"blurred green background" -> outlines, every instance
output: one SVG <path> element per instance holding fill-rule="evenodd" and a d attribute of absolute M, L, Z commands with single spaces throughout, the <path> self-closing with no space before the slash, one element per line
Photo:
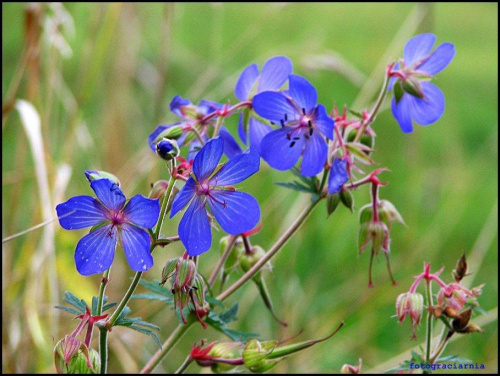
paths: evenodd
<path fill-rule="evenodd" d="M 418 127 L 409 135 L 403 134 L 389 111 L 383 111 L 373 126 L 377 134 L 375 161 L 393 171 L 382 176 L 389 184 L 380 193 L 398 208 L 408 226 L 395 225 L 392 232 L 391 259 L 398 286 L 391 285 L 382 256 L 374 260 L 374 289 L 367 288 L 369 254 L 357 255 L 358 216 L 342 207 L 329 219 L 322 203 L 273 261 L 273 272 L 266 276 L 278 316 L 291 324 L 287 329 L 280 328 L 264 308 L 253 285 L 247 285 L 227 301 L 240 301 L 239 321 L 233 327 L 259 332 L 263 339 L 286 338 L 303 329 L 302 339 L 321 338 L 344 320 L 346 326 L 332 339 L 285 360 L 270 372 L 311 373 L 337 373 L 344 363 L 357 364 L 358 357 L 363 359 L 363 371 L 381 372 L 398 365 L 411 350 L 425 340 L 424 329 L 418 332 L 418 341 L 410 341 L 411 331 L 408 321 L 400 327 L 394 317 L 396 296 L 407 290 L 425 261 L 431 262 L 434 270 L 444 266 L 443 278 L 449 282 L 457 259 L 466 252 L 472 273 L 464 282 L 470 287 L 486 283 L 480 302 L 487 315 L 474 318 L 486 331 L 458 338 L 449 345 L 445 354 L 456 354 L 486 365 L 484 372 L 497 373 L 497 339 L 498 269 L 497 265 L 498 69 L 498 3 L 404 4 L 243 4 L 203 3 L 179 4 L 2 4 L 2 239 L 55 216 L 54 206 L 72 196 L 91 193 L 82 170 L 101 168 L 120 177 L 126 195 L 148 194 L 150 183 L 168 175 L 146 144 L 147 135 L 159 124 L 175 121 L 167 106 L 176 93 L 197 103 L 201 99 L 236 102 L 232 89 L 242 69 L 254 61 L 261 66 L 270 56 L 287 55 L 294 61 L 294 72 L 306 76 L 318 89 L 320 102 L 328 107 L 347 104 L 357 111 L 369 107 L 378 93 L 386 63 L 401 56 L 405 41 L 419 32 L 434 32 L 438 43 L 449 41 L 456 45 L 457 57 L 434 81 L 447 96 L 444 116 L 432 127 Z M 97 293 L 100 276 L 82 277 L 76 272 L 73 259 L 75 244 L 85 231 L 64 231 L 55 223 L 2 244 L 2 372 L 54 372 L 52 349 L 57 341 L 77 326 L 71 315 L 54 310 L 66 290 L 88 300 Z M 291 173 L 272 171 L 263 161 L 260 173 L 240 186 L 257 197 L 262 207 L 263 230 L 251 240 L 267 249 L 299 213 L 309 198 L 272 184 L 291 180 Z M 152 339 L 121 327 L 110 334 L 110 372 L 138 372 L 157 347 Z M 34 158 L 12 98 L 31 101 L 40 115 L 44 152 Z M 161 326 L 160 339 L 165 340 L 178 321 L 161 303 L 134 300 L 130 305 L 139 316 Z M 196 339 L 224 339 L 218 332 L 197 327 L 188 333 L 156 372 L 175 371 Z M 133 274 L 118 249 L 107 293 L 112 301 L 120 300 Z M 183 252 L 180 244 L 155 251 L 155 267 L 144 276 L 147 280 L 159 279 L 164 261 Z M 200 269 L 208 276 L 217 260 L 220 234 L 215 234 L 212 251 L 201 258 Z M 45 162 L 49 193 L 40 189 L 36 171 Z M 369 201 L 368 190 L 360 189 L 354 196 L 357 210 Z M 180 215 L 164 225 L 164 235 L 175 235 Z M 236 135 L 236 120 L 230 119 L 226 125 Z M 190 372 L 201 370 L 192 364 Z"/>

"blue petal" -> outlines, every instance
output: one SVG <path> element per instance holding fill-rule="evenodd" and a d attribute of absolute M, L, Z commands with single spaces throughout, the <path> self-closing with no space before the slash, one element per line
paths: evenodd
<path fill-rule="evenodd" d="M 220 130 L 219 135 L 223 138 L 224 142 L 224 152 L 227 156 L 229 158 L 233 158 L 233 157 L 242 153 L 242 150 L 234 138 L 225 127 L 221 127 Z"/>
<path fill-rule="evenodd" d="M 279 92 L 266 91 L 256 95 L 253 99 L 253 108 L 257 114 L 264 118 L 272 121 L 279 122 L 284 119 L 286 114 L 289 121 L 297 119 L 297 111 L 290 101 L 286 96 Z"/>
<path fill-rule="evenodd" d="M 216 138 L 209 140 L 202 148 L 198 153 L 194 159 L 193 166 L 193 171 L 198 181 L 200 182 L 204 180 L 211 175 L 217 166 L 222 156 L 224 149 L 224 140 L 220 137 L 216 137 Z"/>
<path fill-rule="evenodd" d="M 237 235 L 250 230 L 256 226 L 260 218 L 260 209 L 257 200 L 249 194 L 243 192 L 214 190 L 216 191 L 211 191 L 211 197 L 207 200 L 213 215 L 224 231 L 233 235 Z"/>
<path fill-rule="evenodd" d="M 298 160 L 302 152 L 305 141 L 302 130 L 297 130 L 292 135 L 293 128 L 286 126 L 282 128 L 271 132 L 262 139 L 261 146 L 261 150 L 262 156 L 271 167 L 280 170 L 288 170 L 294 166 Z M 293 140 L 294 137 L 298 137 L 298 140 Z"/>
<path fill-rule="evenodd" d="M 453 59 L 456 53 L 454 45 L 451 43 L 443 43 L 438 47 L 426 61 L 422 64 L 416 67 L 417 70 L 426 72 L 432 75 L 434 75 L 442 71 Z"/>
<path fill-rule="evenodd" d="M 106 225 L 91 232 L 80 240 L 77 245 L 74 258 L 78 272 L 84 276 L 103 272 L 110 267 L 113 261 L 117 240 L 117 230 L 110 225 Z"/>
<path fill-rule="evenodd" d="M 237 81 L 235 89 L 235 95 L 239 100 L 244 101 L 249 100 L 251 93 L 253 87 L 259 75 L 258 67 L 257 64 L 252 64 L 244 69 Z"/>
<path fill-rule="evenodd" d="M 155 142 L 158 136 L 165 130 L 173 126 L 174 125 L 159 125 L 148 137 L 148 142 L 150 149 L 154 152 L 156 152 L 156 144 Z"/>
<path fill-rule="evenodd" d="M 170 104 L 170 111 L 182 118 L 184 118 L 184 115 L 182 111 L 181 107 L 186 106 L 192 105 L 191 101 L 189 99 L 185 99 L 180 96 L 181 95 L 176 95 L 172 100 Z"/>
<path fill-rule="evenodd" d="M 341 191 L 342 187 L 348 180 L 349 176 L 346 169 L 347 164 L 347 160 L 344 160 L 336 158 L 333 162 L 330 172 L 328 183 L 328 189 L 330 194 L 337 193 Z"/>
<path fill-rule="evenodd" d="M 308 82 L 305 78 L 297 75 L 289 75 L 289 93 L 292 98 L 297 104 L 300 108 L 300 110 L 305 109 L 306 114 L 310 114 L 313 110 L 316 105 L 318 96 L 316 90 L 313 85 Z"/>
<path fill-rule="evenodd" d="M 202 198 L 197 197 L 191 203 L 179 224 L 178 231 L 180 239 L 186 248 L 189 256 L 197 256 L 209 250 L 211 245 L 211 231 L 208 219 L 208 215 Z"/>
<path fill-rule="evenodd" d="M 271 127 L 253 118 L 249 119 L 249 131 L 250 145 L 255 148 L 256 148 L 259 154 L 261 153 L 260 145 L 264 137 L 273 130 Z"/>
<path fill-rule="evenodd" d="M 182 208 L 188 204 L 191 199 L 195 196 L 196 190 L 196 182 L 191 176 L 186 182 L 182 189 L 177 193 L 173 200 L 171 209 L 170 218 L 177 214 Z"/>
<path fill-rule="evenodd" d="M 149 229 L 154 227 L 157 223 L 160 212 L 160 207 L 158 199 L 153 199 L 147 198 L 141 195 L 136 195 L 131 198 L 123 210 L 126 220 L 138 226 L 143 227 Z"/>
<path fill-rule="evenodd" d="M 115 212 L 117 212 L 122 209 L 126 199 L 124 195 L 119 186 L 108 179 L 103 178 L 91 182 L 91 187 L 94 191 L 98 199 L 109 209 Z"/>
<path fill-rule="evenodd" d="M 107 220 L 104 214 L 106 210 L 99 201 L 92 197 L 88 196 L 78 196 L 71 198 L 67 201 L 56 206 L 56 209 L 60 224 L 64 229 L 69 230 L 79 229 L 96 225 Z M 73 212 L 72 215 L 68 213 Z"/>
<path fill-rule="evenodd" d="M 418 35 L 410 39 L 406 44 L 403 51 L 404 61 L 407 67 L 413 64 L 429 55 L 434 44 L 436 39 L 436 35 L 429 33 Z"/>
<path fill-rule="evenodd" d="M 207 100 L 201 100 L 199 103 L 198 107 L 198 111 L 205 116 L 217 110 L 220 110 L 224 105 L 219 103 Z"/>
<path fill-rule="evenodd" d="M 210 180 L 211 183 L 216 186 L 226 186 L 236 184 L 248 178 L 259 170 L 260 161 L 260 157 L 258 153 L 254 148 L 250 148 L 249 150 L 234 157 L 227 162 Z"/>
<path fill-rule="evenodd" d="M 411 133 L 413 130 L 410 105 L 409 98 L 411 95 L 405 93 L 399 102 L 397 104 L 395 98 L 392 99 L 391 106 L 392 112 L 394 116 L 398 122 L 401 129 L 404 133 Z"/>
<path fill-rule="evenodd" d="M 151 250 L 151 238 L 147 231 L 130 224 L 123 224 L 121 227 L 121 243 L 125 253 L 128 263 L 132 270 L 139 272 L 145 272 L 153 266 L 154 262 L 150 252 Z"/>
<path fill-rule="evenodd" d="M 325 141 L 322 137 L 318 132 L 314 132 L 310 138 L 306 140 L 305 144 L 304 153 L 302 161 L 301 170 L 302 175 L 307 177 L 311 177 L 317 175 L 323 168 L 326 161 L 327 155 L 327 145 Z"/>
<path fill-rule="evenodd" d="M 190 143 L 188 153 L 186 158 L 188 162 L 194 159 L 203 146 L 197 137 Z M 202 135 L 202 137 L 206 143 L 207 137 L 204 135 Z"/>
<path fill-rule="evenodd" d="M 288 77 L 292 72 L 293 68 L 293 64 L 291 60 L 287 57 L 283 56 L 277 56 L 268 60 L 263 66 L 259 84 L 257 92 L 269 91 L 268 90 L 272 91 L 280 89 L 283 84 L 287 81 Z"/>
<path fill-rule="evenodd" d="M 334 136 L 333 132 L 334 128 L 334 120 L 328 116 L 326 109 L 321 103 L 316 108 L 313 114 L 313 121 L 314 127 L 318 129 L 323 135 L 329 139 L 333 140 Z"/>
<path fill-rule="evenodd" d="M 411 114 L 412 119 L 421 125 L 429 125 L 437 121 L 441 117 L 444 112 L 445 102 L 445 98 L 441 90 L 436 86 L 428 82 L 423 82 L 421 83 L 424 95 L 424 98 L 422 99 L 409 95 L 408 100 L 410 104 Z M 406 97 L 408 94 L 405 94 Z"/>
<path fill-rule="evenodd" d="M 243 113 L 241 113 L 239 114 L 238 127 L 238 134 L 242 142 L 246 145 L 247 143 L 247 136 L 246 132 L 244 128 L 244 118 Z"/>

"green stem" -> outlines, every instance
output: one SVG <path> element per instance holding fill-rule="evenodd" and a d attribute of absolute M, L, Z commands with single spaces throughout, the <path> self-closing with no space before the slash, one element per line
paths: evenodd
<path fill-rule="evenodd" d="M 355 143 L 358 142 L 368 126 L 374 121 L 377 114 L 387 94 L 387 89 L 389 81 L 389 77 L 386 73 L 383 85 L 376 102 L 372 110 L 369 118 L 362 123 L 362 125 L 359 129 L 354 140 Z"/>
<path fill-rule="evenodd" d="M 185 372 L 192 362 L 194 360 L 192 359 L 189 354 L 181 365 L 175 372 L 174 374 L 181 374 Z"/>
<path fill-rule="evenodd" d="M 187 324 L 179 324 L 162 346 L 161 350 L 155 353 L 154 355 L 143 368 L 140 373 L 143 374 L 149 374 L 160 362 L 170 351 L 177 342 L 187 331 L 194 322 L 191 315 L 189 315 Z"/>
<path fill-rule="evenodd" d="M 107 343 L 108 331 L 106 328 L 100 328 L 100 358 L 101 364 L 100 373 L 102 374 L 106 374 L 107 372 L 108 346 Z"/>
<path fill-rule="evenodd" d="M 432 319 L 431 307 L 433 306 L 433 302 L 432 293 L 431 282 L 430 280 L 426 280 L 426 286 L 428 306 L 427 318 L 427 322 L 426 345 L 426 359 L 427 363 L 429 363 L 431 358 L 431 348 L 432 328 L 433 324 Z"/>
<path fill-rule="evenodd" d="M 119 305 L 107 322 L 106 327 L 108 330 L 112 328 L 121 313 L 128 303 L 136 288 L 142 276 L 143 272 L 137 272 L 134 277 L 134 278 L 125 295 L 122 299 Z"/>
<path fill-rule="evenodd" d="M 328 170 L 326 169 L 324 169 L 322 180 L 320 185 L 319 192 L 322 192 L 324 187 L 326 183 L 328 172 Z"/>
<path fill-rule="evenodd" d="M 212 138 L 214 138 L 218 136 L 222 123 L 223 119 L 223 116 L 219 116 L 216 123 L 214 132 Z"/>
<path fill-rule="evenodd" d="M 292 235 L 296 232 L 311 213 L 316 206 L 321 201 L 321 197 L 311 202 L 295 221 L 264 256 L 249 270 L 238 280 L 231 286 L 218 296 L 217 299 L 221 301 L 225 300 L 227 298 L 241 287 L 256 274 L 257 274 L 264 265 L 283 247 Z"/>
<path fill-rule="evenodd" d="M 101 315 L 102 314 L 103 300 L 105 289 L 109 280 L 110 268 L 104 272 L 101 282 L 99 290 L 98 301 L 97 312 L 97 316 Z"/>
<path fill-rule="evenodd" d="M 174 186 L 175 184 L 175 179 L 171 174 L 168 184 L 162 203 L 161 211 L 160 213 L 159 220 L 155 229 L 154 236 L 155 234 L 155 239 L 157 239 L 160 233 L 164 220 L 168 205 L 169 200 L 170 201 L 171 197 L 170 197 Z M 172 161 L 172 167 L 171 165 L 172 170 L 176 167 L 175 159 L 173 160 Z"/>
<path fill-rule="evenodd" d="M 215 282 L 217 278 L 217 276 L 222 268 L 233 248 L 236 238 L 235 236 L 231 235 L 230 236 L 229 240 L 223 254 L 219 260 L 219 261 L 208 280 L 210 287 L 212 287 Z"/>

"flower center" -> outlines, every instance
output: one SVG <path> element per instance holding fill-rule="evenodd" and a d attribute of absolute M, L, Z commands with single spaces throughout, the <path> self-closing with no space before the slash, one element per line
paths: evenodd
<path fill-rule="evenodd" d="M 125 217 L 122 211 L 119 212 L 114 214 L 112 218 L 111 219 L 113 226 L 118 226 L 125 222 Z"/>
<path fill-rule="evenodd" d="M 204 181 L 205 182 L 201 182 L 197 187 L 197 193 L 200 195 L 208 195 L 210 191 L 210 188 L 208 182 Z"/>

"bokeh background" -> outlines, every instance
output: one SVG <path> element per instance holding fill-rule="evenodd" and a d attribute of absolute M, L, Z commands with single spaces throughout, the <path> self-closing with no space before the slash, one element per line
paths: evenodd
<path fill-rule="evenodd" d="M 408 224 L 393 227 L 391 259 L 398 286 L 391 285 L 382 256 L 374 260 L 374 288 L 367 288 L 369 254 L 357 255 L 358 214 L 341 208 L 328 219 L 323 203 L 273 261 L 273 272 L 266 276 L 278 316 L 290 323 L 289 329 L 281 329 L 264 308 L 253 285 L 247 285 L 227 301 L 240 301 L 239 320 L 232 327 L 259 332 L 263 339 L 286 338 L 303 329 L 302 339 L 323 337 L 343 319 L 346 325 L 336 337 L 283 361 L 270 372 L 338 372 L 343 363 L 357 364 L 358 357 L 363 359 L 363 370 L 380 372 L 396 366 L 426 338 L 422 328 L 417 341 L 410 341 L 411 331 L 408 321 L 400 327 L 394 317 L 396 297 L 407 289 L 425 261 L 431 262 L 434 270 L 445 266 L 444 276 L 449 282 L 456 260 L 465 251 L 472 274 L 465 280 L 468 287 L 486 283 L 480 302 L 487 314 L 474 318 L 486 332 L 455 338 L 446 351 L 485 364 L 485 372 L 497 372 L 498 236 L 497 230 L 498 104 L 498 3 L 402 4 L 224 4 L 220 3 L 164 4 L 2 4 L 2 239 L 55 216 L 54 206 L 72 196 L 91 193 L 82 170 L 101 168 L 120 177 L 126 196 L 148 193 L 150 183 L 168 175 L 146 144 L 147 135 L 159 124 L 175 121 L 167 106 L 176 93 L 197 103 L 201 99 L 235 103 L 233 87 L 242 69 L 254 61 L 261 66 L 270 56 L 287 55 L 294 61 L 294 72 L 306 76 L 318 89 L 320 102 L 331 108 L 335 104 L 361 110 L 370 106 L 379 91 L 386 63 L 401 56 L 405 41 L 419 32 L 435 32 L 438 43 L 449 41 L 456 45 L 457 55 L 452 64 L 434 80 L 446 95 L 446 110 L 441 120 L 429 127 L 418 127 L 409 135 L 402 134 L 386 105 L 373 127 L 378 134 L 374 159 L 393 172 L 382 175 L 389 183 L 381 192 L 382 198 L 392 201 Z M 85 231 L 63 231 L 56 222 L 2 244 L 2 372 L 54 372 L 52 349 L 57 340 L 77 326 L 70 315 L 53 309 L 67 290 L 89 301 L 97 293 L 100 276 L 82 277 L 76 271 L 73 258 L 75 244 Z M 293 179 L 289 172 L 272 171 L 263 161 L 261 172 L 241 185 L 258 198 L 262 208 L 263 230 L 251 240 L 267 249 L 306 205 L 308 197 L 272 184 Z M 150 337 L 119 327 L 110 334 L 110 372 L 138 372 L 158 347 Z M 130 305 L 137 315 L 161 326 L 160 339 L 165 340 L 178 321 L 162 303 L 133 300 Z M 225 339 L 216 331 L 199 327 L 190 330 L 156 371 L 174 372 L 196 339 Z M 40 117 L 43 149 L 34 153 L 13 100 L 23 99 L 33 104 Z M 133 274 L 118 249 L 107 293 L 112 301 L 120 300 Z M 145 275 L 146 280 L 159 279 L 164 261 L 183 252 L 180 244 L 155 251 L 156 266 Z M 201 258 L 200 269 L 208 276 L 218 258 L 217 233 L 211 251 Z M 360 189 L 354 196 L 357 210 L 369 201 L 368 190 Z M 164 225 L 164 235 L 176 235 L 178 217 Z M 236 135 L 233 118 L 225 124 Z M 199 372 L 198 366 L 191 365 L 190 372 Z"/>

